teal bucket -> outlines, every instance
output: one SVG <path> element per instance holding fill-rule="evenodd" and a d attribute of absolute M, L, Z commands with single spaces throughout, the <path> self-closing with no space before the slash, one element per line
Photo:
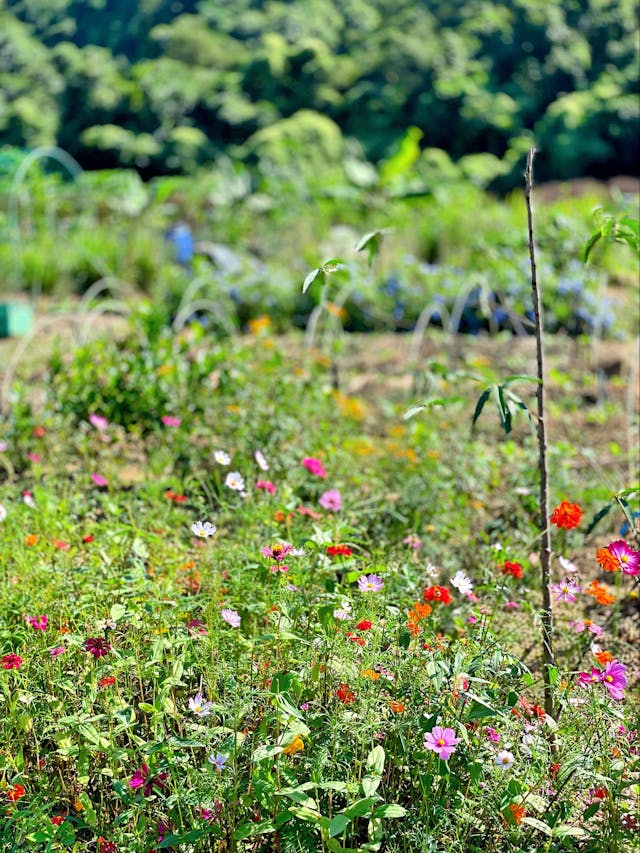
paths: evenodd
<path fill-rule="evenodd" d="M 0 303 L 0 338 L 11 337 L 23 337 L 29 333 L 33 325 L 34 315 L 33 307 L 27 303 Z"/>

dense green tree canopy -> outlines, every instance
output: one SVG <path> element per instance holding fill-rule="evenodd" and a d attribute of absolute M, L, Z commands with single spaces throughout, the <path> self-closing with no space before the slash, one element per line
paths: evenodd
<path fill-rule="evenodd" d="M 134 5 L 126 0 L 0 0 L 0 143 L 22 146 L 58 143 L 87 167 L 136 166 L 146 175 L 191 171 L 225 150 L 250 161 L 257 159 L 266 170 L 282 169 L 288 151 L 298 167 L 306 149 L 310 162 L 347 156 L 378 162 L 392 155 L 410 127 L 418 128 L 420 149 L 444 149 L 453 160 L 480 154 L 484 169 L 505 188 L 520 179 L 522 153 L 534 140 L 540 149 L 539 176 L 560 179 L 589 174 L 598 177 L 635 171 L 639 147 L 637 4 L 634 0 L 514 0 L 509 4 L 483 0 L 310 0 L 299 2 L 248 0 L 142 0 Z"/>

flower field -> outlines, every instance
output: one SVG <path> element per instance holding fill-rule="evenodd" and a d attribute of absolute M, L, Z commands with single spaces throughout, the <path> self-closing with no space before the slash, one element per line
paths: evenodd
<path fill-rule="evenodd" d="M 496 338 L 453 351 L 445 333 L 430 334 L 420 376 L 406 373 L 407 340 L 366 336 L 324 349 L 305 350 L 296 336 L 278 337 L 265 317 L 246 336 L 216 339 L 194 323 L 175 336 L 154 322 L 153 308 L 143 303 L 132 315 L 122 338 L 98 336 L 77 347 L 55 349 L 35 378 L 16 383 L 0 433 L 0 700 L 2 704 L 0 851 L 238 851 L 383 851 L 387 853 L 493 851 L 631 851 L 638 830 L 638 561 L 636 463 L 637 402 L 622 375 L 609 380 L 603 401 L 585 404 L 592 376 L 589 348 L 551 346 L 550 455 L 554 666 L 548 671 L 553 713 L 544 705 L 536 431 L 520 408 L 508 436 L 488 409 L 470 429 L 477 394 L 507 373 L 531 373 L 531 339 Z M 531 386 L 524 380 L 517 391 L 531 410 Z M 423 410 L 406 418 L 410 404 L 427 401 Z"/>

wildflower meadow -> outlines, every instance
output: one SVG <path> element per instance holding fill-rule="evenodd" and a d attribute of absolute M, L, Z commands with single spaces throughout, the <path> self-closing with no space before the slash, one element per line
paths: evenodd
<path fill-rule="evenodd" d="M 149 853 L 166 849 L 186 853 L 626 853 L 638 848 L 640 504 L 634 290 L 620 289 L 620 336 L 547 334 L 534 304 L 525 334 L 495 323 L 474 337 L 442 322 L 419 322 L 411 335 L 392 330 L 349 334 L 348 304 L 358 307 L 357 282 L 374 294 L 379 280 L 390 282 L 384 251 L 402 253 L 402 234 L 376 230 L 360 238 L 353 258 L 316 258 L 296 281 L 296 295 L 316 300 L 301 332 L 279 308 L 246 317 L 230 330 L 206 322 L 204 301 L 179 309 L 180 323 L 168 322 L 167 304 L 137 294 L 125 306 L 85 302 L 78 336 L 35 335 L 29 352 L 3 342 L 0 435 L 0 835 L 1 853 Z M 631 246 L 630 225 L 611 218 L 591 241 L 593 270 L 605 243 L 616 259 Z M 530 287 L 525 253 L 516 273 Z M 377 297 L 375 314 L 381 324 L 387 302 Z M 568 230 L 559 213 L 555 236 Z M 544 245 L 539 283 L 544 295 Z"/>

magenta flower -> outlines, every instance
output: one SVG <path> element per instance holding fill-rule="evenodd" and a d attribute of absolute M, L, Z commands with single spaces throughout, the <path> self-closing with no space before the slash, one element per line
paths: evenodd
<path fill-rule="evenodd" d="M 135 771 L 132 777 L 129 781 L 129 786 L 132 790 L 136 790 L 144 786 L 143 793 L 145 797 L 149 797 L 153 793 L 154 787 L 161 790 L 165 787 L 164 784 L 167 778 L 167 773 L 163 772 L 154 777 L 150 773 L 148 765 L 144 764 Z"/>
<path fill-rule="evenodd" d="M 25 619 L 30 626 L 36 630 L 45 631 L 48 625 L 48 616 L 44 615 L 39 616 L 25 616 Z"/>
<path fill-rule="evenodd" d="M 579 673 L 577 680 L 578 685 L 582 687 L 586 687 L 599 682 L 602 680 L 602 672 L 596 668 L 592 668 L 590 674 L 584 671 Z"/>
<path fill-rule="evenodd" d="M 582 588 L 573 579 L 569 578 L 561 583 L 553 584 L 550 587 L 551 592 L 553 593 L 558 603 L 562 602 L 571 603 L 576 602 L 576 595 L 582 591 Z"/>
<path fill-rule="evenodd" d="M 144 764 L 140 768 L 135 771 L 132 777 L 129 781 L 129 787 L 134 790 L 135 790 L 143 786 L 149 775 L 149 769 L 148 765 Z"/>
<path fill-rule="evenodd" d="M 109 425 L 107 418 L 97 414 L 93 414 L 88 417 L 90 422 L 98 431 L 103 431 L 107 429 Z"/>
<path fill-rule="evenodd" d="M 384 583 L 381 577 L 374 574 L 371 574 L 367 576 L 363 576 L 358 579 L 358 587 L 361 592 L 375 592 L 379 591 L 384 587 Z"/>
<path fill-rule="evenodd" d="M 606 664 L 604 672 L 601 675 L 601 681 L 614 699 L 619 700 L 624 699 L 624 689 L 627 685 L 626 666 L 615 659 Z"/>
<path fill-rule="evenodd" d="M 324 479 L 327 475 L 326 470 L 320 460 L 308 457 L 303 459 L 301 464 L 304 466 L 309 473 Z"/>
<path fill-rule="evenodd" d="M 22 664 L 23 660 L 18 654 L 14 653 L 10 653 L 5 655 L 1 658 L 2 668 L 6 670 L 16 669 L 20 669 Z"/>
<path fill-rule="evenodd" d="M 265 546 L 261 548 L 261 555 L 274 559 L 279 563 L 283 561 L 288 556 L 300 556 L 304 554 L 304 551 L 296 548 L 292 545 L 288 543 L 279 543 L 272 546 Z"/>
<path fill-rule="evenodd" d="M 435 726 L 431 732 L 425 733 L 424 738 L 424 747 L 435 752 L 442 761 L 447 761 L 455 751 L 457 744 L 461 741 L 455 735 L 455 731 L 450 728 L 443 728 L 439 726 Z"/>
<path fill-rule="evenodd" d="M 97 473 L 93 473 L 91 476 L 92 481 L 99 487 L 107 487 L 108 483 L 105 477 Z"/>
<path fill-rule="evenodd" d="M 26 454 L 30 461 L 35 462 L 33 463 L 38 463 L 42 461 L 42 457 L 38 454 L 33 452 Z"/>
<path fill-rule="evenodd" d="M 324 509 L 334 512 L 339 512 L 341 508 L 341 495 L 339 491 L 334 489 L 323 493 L 319 500 L 319 505 Z"/>
<path fill-rule="evenodd" d="M 256 483 L 256 488 L 261 489 L 266 491 L 270 494 L 274 494 L 276 491 L 276 487 L 272 482 L 263 480 L 258 480 Z"/>
<path fill-rule="evenodd" d="M 182 422 L 181 418 L 169 415 L 166 415 L 161 418 L 163 424 L 168 427 L 179 427 Z"/>
<path fill-rule="evenodd" d="M 60 655 L 65 653 L 65 648 L 62 646 L 57 646 L 49 649 L 49 652 L 52 658 L 54 658 Z"/>
<path fill-rule="evenodd" d="M 636 551 L 629 547 L 625 540 L 618 540 L 611 543 L 608 547 L 608 551 L 619 561 L 621 570 L 628 575 L 636 576 L 640 574 L 640 552 Z"/>
<path fill-rule="evenodd" d="M 107 640 L 101 637 L 89 637 L 84 641 L 83 645 L 86 651 L 90 652 L 95 659 L 106 656 L 112 647 Z"/>
<path fill-rule="evenodd" d="M 597 636 L 603 635 L 603 627 L 597 625 L 590 620 L 579 620 L 575 622 L 571 621 L 567 624 L 577 633 L 581 633 L 587 631 Z"/>

